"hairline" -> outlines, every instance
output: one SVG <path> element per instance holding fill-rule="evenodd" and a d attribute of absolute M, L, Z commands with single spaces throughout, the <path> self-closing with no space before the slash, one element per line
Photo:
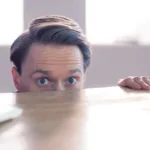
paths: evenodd
<path fill-rule="evenodd" d="M 74 44 L 64 44 L 50 43 L 46 43 L 38 41 L 33 41 L 29 47 L 27 48 L 27 52 L 23 59 L 21 63 L 21 68 L 20 72 L 18 72 L 21 76 L 22 71 L 22 67 L 28 56 L 31 51 L 33 46 L 43 45 L 44 46 L 50 45 L 55 46 L 74 46 L 78 47 L 80 51 L 83 58 L 83 69 L 84 67 L 84 65 L 85 61 L 84 63 L 84 58 L 80 48 L 78 45 Z M 15 52 L 10 55 L 12 56 Z M 86 69 L 84 69 L 84 72 L 85 72 Z M 17 67 L 16 68 L 17 70 Z"/>

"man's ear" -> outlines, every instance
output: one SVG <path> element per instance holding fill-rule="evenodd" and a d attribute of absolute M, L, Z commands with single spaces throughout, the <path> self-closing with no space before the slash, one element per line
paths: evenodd
<path fill-rule="evenodd" d="M 17 90 L 19 91 L 20 89 L 20 76 L 16 68 L 17 67 L 12 67 L 11 71 L 13 79 L 14 84 Z"/>

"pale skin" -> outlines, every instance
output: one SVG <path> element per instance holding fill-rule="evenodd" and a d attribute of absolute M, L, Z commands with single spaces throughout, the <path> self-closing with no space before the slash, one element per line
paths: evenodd
<path fill-rule="evenodd" d="M 23 63 L 21 69 L 21 75 L 17 72 L 15 67 L 12 68 L 12 73 L 14 84 L 17 90 L 21 92 L 32 92 L 49 91 L 57 90 L 78 89 L 82 89 L 84 85 L 85 78 L 84 63 L 82 54 L 77 46 L 59 45 L 53 45 L 47 44 L 47 45 L 35 43 L 30 48 L 26 58 Z"/>
<path fill-rule="evenodd" d="M 49 91 L 56 90 L 77 89 L 81 89 L 84 87 L 85 77 L 86 74 L 83 68 L 84 64 L 82 55 L 79 48 L 77 46 L 57 45 L 46 45 L 35 43 L 30 48 L 26 58 L 22 65 L 21 70 L 22 68 L 21 75 L 17 72 L 15 67 L 12 68 L 12 73 L 14 84 L 17 90 L 21 92 L 32 92 Z M 150 90 L 150 77 L 127 77 L 129 78 L 121 79 L 118 83 L 118 85 L 122 87 L 126 87 L 137 90 Z"/>
<path fill-rule="evenodd" d="M 118 85 L 122 87 L 126 87 L 136 90 L 150 90 L 150 77 L 127 77 L 129 78 L 121 79 L 118 83 Z"/>

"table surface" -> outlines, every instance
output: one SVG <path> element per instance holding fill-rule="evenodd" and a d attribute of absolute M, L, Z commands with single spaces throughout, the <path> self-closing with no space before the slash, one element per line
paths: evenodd
<path fill-rule="evenodd" d="M 75 150 L 108 150 L 112 149 L 117 150 L 150 150 L 150 92 L 142 91 L 135 91 L 127 89 L 122 89 L 118 87 L 110 87 L 106 88 L 88 89 L 80 91 L 51 92 L 39 93 L 24 93 L 20 94 L 4 93 L 0 93 L 0 100 L 1 106 L 9 106 L 13 105 L 21 108 L 24 110 L 22 116 L 14 120 L 1 124 L 0 125 L 0 149 L 3 150 Z"/>

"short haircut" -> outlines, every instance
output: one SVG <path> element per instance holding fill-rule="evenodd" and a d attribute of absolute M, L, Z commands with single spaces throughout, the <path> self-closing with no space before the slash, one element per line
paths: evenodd
<path fill-rule="evenodd" d="M 16 68 L 19 74 L 20 73 L 21 75 L 21 70 L 22 64 L 24 61 L 32 44 L 34 43 L 49 44 L 68 45 L 78 46 L 83 56 L 84 64 L 84 71 L 90 65 L 91 59 L 91 52 L 90 45 L 87 40 L 82 30 L 78 24 L 73 20 L 69 18 L 62 16 L 53 15 L 51 16 L 46 16 L 34 19 L 29 26 L 29 28 L 16 39 L 12 45 L 10 51 L 11 52 L 10 56 L 10 60 L 12 61 Z"/>

